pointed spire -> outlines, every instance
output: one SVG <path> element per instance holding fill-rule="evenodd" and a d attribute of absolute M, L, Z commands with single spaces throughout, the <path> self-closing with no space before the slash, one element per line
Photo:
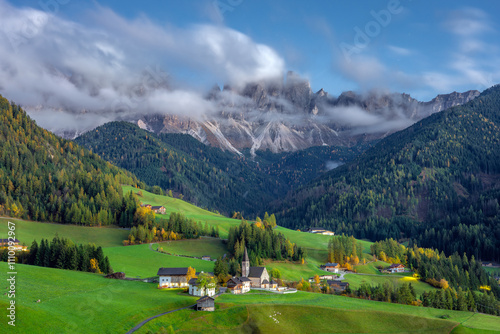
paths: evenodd
<path fill-rule="evenodd" d="M 248 258 L 247 248 L 245 247 L 244 255 L 243 260 L 243 261 L 248 262 L 249 262 L 249 256 Z"/>

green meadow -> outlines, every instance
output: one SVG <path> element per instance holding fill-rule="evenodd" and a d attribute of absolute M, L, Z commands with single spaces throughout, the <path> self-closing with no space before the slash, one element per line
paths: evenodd
<path fill-rule="evenodd" d="M 162 242 L 153 244 L 153 248 L 156 249 L 160 247 L 166 252 L 176 255 L 184 255 L 197 257 L 201 257 L 205 255 L 209 255 L 212 259 L 216 259 L 224 254 L 228 253 L 227 249 L 223 241 L 219 239 L 202 237 L 198 239 L 193 239 L 170 241 Z"/>
<path fill-rule="evenodd" d="M 209 272 L 213 271 L 214 262 L 197 259 L 164 254 L 151 250 L 149 244 L 144 244 L 140 245 L 104 248 L 104 254 L 108 256 L 113 270 L 117 272 L 125 272 L 127 277 L 137 277 L 144 278 L 156 276 L 157 272 L 160 267 L 186 267 L 190 266 L 194 268 L 198 271 L 202 271 Z"/>
<path fill-rule="evenodd" d="M 158 290 L 156 284 L 151 284 L 133 281 L 105 279 L 102 275 L 65 270 L 23 265 L 17 265 L 16 298 L 16 325 L 15 329 L 7 325 L 4 314 L 9 300 L 6 295 L 0 295 L 0 306 L 2 317 L 0 324 L 0 333 L 124 333 L 146 318 L 173 309 L 193 304 L 196 298 L 183 293 L 179 290 Z M 7 272 L 7 264 L 1 261 L 0 268 L 1 272 Z M 2 289 L 8 285 L 4 281 Z"/>
<path fill-rule="evenodd" d="M 36 222 L 23 220 L 4 218 L 0 218 L 0 231 L 2 238 L 6 237 L 8 230 L 8 221 L 15 223 L 16 231 L 16 238 L 29 247 L 35 238 L 39 243 L 42 238 L 51 240 L 57 233 L 60 237 L 64 237 L 70 239 L 76 243 L 94 243 L 99 246 L 106 247 L 122 245 L 122 241 L 128 238 L 129 230 L 115 227 L 91 227 L 40 222 Z"/>
<path fill-rule="evenodd" d="M 285 332 L 300 333 L 323 332 L 401 332 L 414 331 L 428 333 L 449 333 L 455 325 L 459 333 L 475 333 L 477 329 L 494 331 L 500 329 L 500 317 L 464 312 L 452 311 L 377 302 L 331 295 L 299 292 L 285 295 L 252 293 L 241 295 L 224 294 L 216 300 L 217 309 L 214 313 L 185 310 L 160 317 L 148 323 L 139 333 L 158 332 L 162 327 L 187 332 L 252 332 L 258 328 L 262 333 L 280 333 Z M 16 288 L 16 327 L 14 331 L 5 321 L 0 321 L 0 333 L 124 333 L 146 318 L 171 310 L 194 304 L 196 299 L 179 290 L 158 290 L 155 283 L 106 279 L 102 275 L 65 270 L 22 265 L 18 264 Z M 7 295 L 0 295 L 0 309 L 5 310 L 9 301 Z M 0 268 L 1 272 L 7 272 L 7 264 L 2 262 Z M 443 315 L 450 317 L 446 320 L 441 319 Z"/>
<path fill-rule="evenodd" d="M 423 333 L 449 333 L 456 324 L 454 322 L 411 316 L 400 317 L 396 314 L 388 312 L 366 311 L 346 311 L 316 306 L 286 305 L 260 305 L 234 306 L 225 308 L 221 304 L 221 308 L 212 313 L 204 313 L 191 310 L 184 310 L 180 312 L 167 315 L 147 324 L 138 333 L 158 332 L 170 326 L 177 332 L 199 333 L 203 332 L 212 333 L 250 333 L 254 332 L 263 333 L 379 333 L 413 331 L 417 329 Z"/>
<path fill-rule="evenodd" d="M 216 312 L 198 312 L 191 310 L 184 310 L 155 319 L 140 329 L 138 333 L 155 333 L 170 327 L 175 331 L 193 333 L 205 332 L 212 333 L 257 332 L 264 333 L 404 333 L 408 332 L 429 333 L 450 333 L 455 327 L 458 333 L 468 333 L 497 332 L 500 325 L 500 318 L 486 315 L 467 312 L 450 311 L 371 301 L 338 296 L 298 292 L 294 294 L 281 295 L 271 294 L 252 294 L 238 295 L 224 294 L 216 300 Z M 443 321 L 442 316 L 450 317 Z"/>

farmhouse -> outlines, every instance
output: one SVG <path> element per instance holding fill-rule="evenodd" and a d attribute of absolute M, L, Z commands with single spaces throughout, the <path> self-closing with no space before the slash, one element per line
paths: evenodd
<path fill-rule="evenodd" d="M 251 280 L 249 278 L 245 277 L 232 277 L 227 283 L 227 288 L 234 294 L 242 294 L 247 292 L 250 291 L 251 284 Z"/>
<path fill-rule="evenodd" d="M 201 260 L 202 258 L 202 260 L 211 261 L 211 257 L 208 255 L 204 255 L 206 256 L 202 256 Z"/>
<path fill-rule="evenodd" d="M 13 239 L 0 239 L 0 248 L 3 248 L 12 247 L 11 250 L 15 250 L 19 251 L 23 250 L 27 250 L 27 246 L 20 245 L 20 241 L 17 239 L 11 240 Z M 10 241 L 10 246 L 9 244 Z"/>
<path fill-rule="evenodd" d="M 212 287 L 201 288 L 197 278 L 191 278 L 188 283 L 189 287 L 189 291 L 188 289 L 190 295 L 198 296 L 202 297 L 206 295 L 211 296 L 215 295 L 215 285 Z"/>
<path fill-rule="evenodd" d="M 242 263 L 242 277 L 250 279 L 251 283 L 251 287 L 258 288 L 264 288 L 264 281 L 269 281 L 269 275 L 265 267 L 250 267 L 250 261 L 248 255 L 246 247 L 245 250 L 244 255 Z"/>
<path fill-rule="evenodd" d="M 323 228 L 317 227 L 309 227 L 305 232 L 317 234 L 328 235 L 334 235 L 335 233 L 331 231 L 329 231 Z"/>
<path fill-rule="evenodd" d="M 214 301 L 215 302 L 214 298 L 213 298 L 209 296 L 205 296 L 197 300 L 196 310 L 199 311 L 214 311 L 215 309 Z"/>
<path fill-rule="evenodd" d="M 166 208 L 163 206 L 153 206 L 152 205 L 151 210 L 155 212 L 155 213 L 164 214 L 166 213 Z"/>
<path fill-rule="evenodd" d="M 153 207 L 149 204 L 141 204 L 141 207 L 143 207 L 151 209 Z"/>
<path fill-rule="evenodd" d="M 404 272 L 405 268 L 402 264 L 391 264 L 391 266 L 386 270 L 390 273 L 393 273 Z"/>
<path fill-rule="evenodd" d="M 180 288 L 188 286 L 187 276 L 188 272 L 188 268 L 165 268 L 161 267 L 158 271 L 157 275 L 159 276 L 159 288 Z"/>
<path fill-rule="evenodd" d="M 349 287 L 349 283 L 348 282 L 344 282 L 332 280 L 327 280 L 327 282 L 331 289 L 335 290 L 334 291 L 340 292 L 347 291 L 345 290 Z"/>
<path fill-rule="evenodd" d="M 323 265 L 322 264 L 320 268 L 323 270 L 330 272 L 337 273 L 339 272 L 340 266 L 338 263 L 327 263 Z"/>

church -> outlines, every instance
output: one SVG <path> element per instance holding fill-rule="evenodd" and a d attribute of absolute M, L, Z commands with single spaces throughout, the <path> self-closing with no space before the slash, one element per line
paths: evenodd
<path fill-rule="evenodd" d="M 250 262 L 247 251 L 245 246 L 244 256 L 242 262 L 242 277 L 247 277 L 251 282 L 251 287 L 256 288 L 267 288 L 270 283 L 269 280 L 269 275 L 265 267 L 250 267 Z"/>

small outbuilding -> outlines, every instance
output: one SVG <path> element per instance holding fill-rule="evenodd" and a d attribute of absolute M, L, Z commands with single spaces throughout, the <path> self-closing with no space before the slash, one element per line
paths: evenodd
<path fill-rule="evenodd" d="M 215 299 L 209 296 L 205 296 L 197 300 L 196 310 L 199 311 L 214 311 L 215 309 Z"/>
<path fill-rule="evenodd" d="M 337 263 L 326 263 L 325 265 L 321 265 L 320 269 L 330 272 L 338 273 L 340 268 L 340 265 Z"/>
<path fill-rule="evenodd" d="M 386 270 L 390 273 L 396 273 L 403 272 L 405 271 L 405 267 L 401 264 L 391 264 L 391 266 Z"/>
<path fill-rule="evenodd" d="M 155 213 L 164 214 L 166 213 L 166 208 L 163 206 L 153 206 L 152 205 L 151 210 L 155 212 Z"/>

